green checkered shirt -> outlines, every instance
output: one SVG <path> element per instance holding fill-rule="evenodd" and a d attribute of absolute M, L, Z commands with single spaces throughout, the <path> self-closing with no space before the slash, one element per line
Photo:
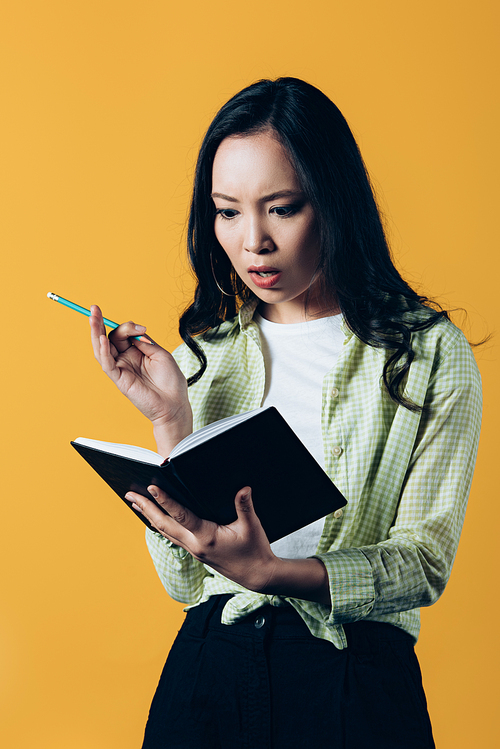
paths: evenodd
<path fill-rule="evenodd" d="M 405 392 L 415 403 L 426 407 L 417 414 L 391 401 L 380 378 L 389 352 L 365 345 L 344 326 L 345 342 L 337 364 L 324 378 L 322 397 L 322 430 L 326 471 L 349 502 L 341 518 L 328 515 L 315 555 L 325 564 L 330 581 L 331 608 L 315 602 L 254 593 L 232 582 L 156 533 L 147 530 L 147 542 L 155 567 L 171 598 L 194 606 L 221 592 L 234 594 L 223 610 L 222 621 L 229 625 L 265 604 L 280 606 L 290 604 L 297 610 L 314 636 L 331 641 L 337 648 L 347 647 L 343 624 L 363 619 L 390 623 L 405 630 L 417 639 L 420 625 L 419 608 L 434 603 L 443 591 L 450 574 L 460 535 L 476 456 L 481 416 L 481 381 L 474 357 L 462 332 L 444 319 L 429 330 L 413 334 L 414 361 L 411 365 Z M 189 391 L 197 429 L 216 420 L 260 407 L 264 394 L 265 370 L 257 324 L 253 320 L 257 299 L 242 307 L 238 318 L 223 324 L 219 338 L 202 344 L 209 361 L 206 373 Z M 173 354 L 187 377 L 198 370 L 198 361 L 184 344 Z"/>

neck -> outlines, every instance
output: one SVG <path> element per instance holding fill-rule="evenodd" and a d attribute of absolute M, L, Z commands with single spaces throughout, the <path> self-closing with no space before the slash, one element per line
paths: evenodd
<path fill-rule="evenodd" d="M 309 299 L 306 306 L 305 300 L 299 304 L 270 304 L 262 302 L 258 305 L 257 310 L 262 317 L 272 322 L 283 324 L 288 324 L 304 322 L 331 316 L 335 315 L 340 313 L 340 309 L 335 300 L 328 304 L 322 299 L 320 304 L 318 299 Z"/>

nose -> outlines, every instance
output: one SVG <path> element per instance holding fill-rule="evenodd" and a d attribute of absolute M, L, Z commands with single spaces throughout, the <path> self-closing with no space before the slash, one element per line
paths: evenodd
<path fill-rule="evenodd" d="M 245 226 L 243 241 L 244 250 L 254 254 L 265 254 L 276 250 L 274 243 L 270 234 L 266 227 L 265 223 L 258 217 L 248 217 Z"/>

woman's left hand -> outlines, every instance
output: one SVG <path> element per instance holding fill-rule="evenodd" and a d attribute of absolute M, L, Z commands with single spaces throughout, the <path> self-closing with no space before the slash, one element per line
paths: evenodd
<path fill-rule="evenodd" d="M 207 565 L 228 578 L 250 590 L 263 591 L 273 576 L 276 566 L 279 561 L 272 551 L 268 539 L 254 510 L 250 488 L 246 487 L 240 490 L 235 497 L 237 520 L 228 525 L 220 525 L 200 518 L 183 506 L 172 499 L 158 487 L 150 486 L 148 490 L 165 512 L 157 508 L 154 503 L 141 495 L 131 492 L 126 495 L 126 499 L 132 502 L 161 534 L 173 543 L 186 549 L 194 558 Z"/>

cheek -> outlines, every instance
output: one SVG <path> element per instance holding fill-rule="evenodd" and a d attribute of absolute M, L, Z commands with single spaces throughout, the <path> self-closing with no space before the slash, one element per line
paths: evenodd
<path fill-rule="evenodd" d="M 216 239 L 220 242 L 218 243 L 222 244 L 221 239 L 221 235 L 219 222 L 216 220 L 214 223 L 214 232 Z"/>
<path fill-rule="evenodd" d="M 302 239 L 302 246 L 308 251 L 307 253 L 310 258 L 317 258 L 320 253 L 320 243 L 319 232 L 316 221 L 312 220 L 304 233 Z"/>
<path fill-rule="evenodd" d="M 224 230 L 224 226 L 222 225 L 220 220 L 216 220 L 214 224 L 214 232 L 217 239 L 220 245 L 224 248 L 228 245 L 228 232 Z"/>
<path fill-rule="evenodd" d="M 225 229 L 225 227 L 221 226 L 219 222 L 214 225 L 214 231 L 216 238 L 224 251 L 231 258 L 235 253 L 235 233 Z"/>

